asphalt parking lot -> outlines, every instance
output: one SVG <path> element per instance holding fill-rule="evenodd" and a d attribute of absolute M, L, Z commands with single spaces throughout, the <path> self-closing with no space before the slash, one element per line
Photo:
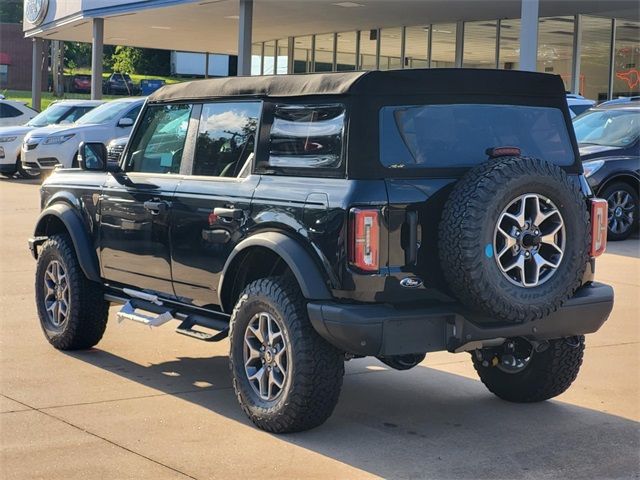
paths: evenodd
<path fill-rule="evenodd" d="M 477 379 L 468 355 L 430 354 L 421 365 L 407 372 L 394 372 L 373 358 L 348 362 L 342 395 L 335 413 L 324 426 L 306 433 L 275 436 L 255 429 L 243 415 L 233 395 L 227 363 L 228 341 L 210 345 L 175 334 L 170 326 L 153 329 L 137 324 L 116 324 L 114 308 L 102 343 L 90 351 L 66 353 L 52 349 L 41 334 L 34 305 L 33 280 L 35 265 L 25 244 L 38 214 L 38 185 L 32 182 L 0 178 L 0 479 L 250 478 L 526 478 L 640 478 L 640 242 L 637 238 L 612 244 L 598 265 L 598 279 L 613 284 L 617 293 L 614 312 L 601 331 L 589 337 L 582 372 L 570 390 L 553 401 L 528 405 L 509 404 L 492 396 Z"/>

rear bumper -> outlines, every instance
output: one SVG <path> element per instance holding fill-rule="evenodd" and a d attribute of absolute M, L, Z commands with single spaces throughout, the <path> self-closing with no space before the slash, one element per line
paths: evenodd
<path fill-rule="evenodd" d="M 545 340 L 592 333 L 598 330 L 607 319 L 613 307 L 614 293 L 611 286 L 595 282 L 581 288 L 561 309 L 542 319 L 522 324 L 499 325 L 483 323 L 456 304 L 435 307 L 400 309 L 385 304 L 365 305 L 351 305 L 332 302 L 312 302 L 308 304 L 308 311 L 311 322 L 318 333 L 337 348 L 358 355 L 386 356 L 447 350 L 452 352 L 476 349 L 492 340 L 516 337 L 524 337 L 531 340 Z"/>

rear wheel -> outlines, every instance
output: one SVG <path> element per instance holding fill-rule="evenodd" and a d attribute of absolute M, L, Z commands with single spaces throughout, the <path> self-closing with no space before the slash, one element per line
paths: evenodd
<path fill-rule="evenodd" d="M 295 280 L 282 277 L 272 277 L 254 281 L 248 285 L 240 296 L 232 315 L 230 327 L 230 365 L 235 393 L 243 410 L 257 427 L 270 432 L 281 433 L 307 430 L 322 424 L 331 414 L 338 400 L 344 373 L 344 363 L 342 354 L 318 335 L 310 324 L 302 295 Z"/>
<path fill-rule="evenodd" d="M 638 191 L 628 184 L 623 182 L 618 182 L 607 187 L 598 195 L 602 198 L 606 199 L 608 204 L 608 239 L 614 241 L 623 240 L 627 238 L 637 229 L 638 225 L 639 204 Z"/>
<path fill-rule="evenodd" d="M 584 348 L 584 336 L 549 341 L 549 344 L 537 350 L 524 339 L 508 340 L 503 347 L 479 350 L 473 353 L 473 364 L 481 380 L 490 391 L 502 399 L 513 402 L 526 403 L 543 401 L 554 397 L 566 391 L 576 378 L 582 363 Z"/>

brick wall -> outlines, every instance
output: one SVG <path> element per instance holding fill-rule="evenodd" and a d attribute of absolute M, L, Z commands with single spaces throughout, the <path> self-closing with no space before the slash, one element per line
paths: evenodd
<path fill-rule="evenodd" d="M 23 38 L 22 24 L 4 23 L 0 23 L 0 53 L 5 54 L 0 56 L 1 57 L 9 56 L 8 74 L 6 81 L 0 82 L 0 89 L 31 90 L 32 48 L 32 40 Z M 43 90 L 46 90 L 48 84 L 47 80 L 48 76 L 47 69 L 43 68 L 42 74 L 43 82 Z M 45 42 L 45 53 L 47 50 L 48 42 Z"/>

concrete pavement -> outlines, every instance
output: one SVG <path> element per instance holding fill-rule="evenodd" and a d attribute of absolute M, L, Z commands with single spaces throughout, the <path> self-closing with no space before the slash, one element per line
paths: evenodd
<path fill-rule="evenodd" d="M 432 354 L 419 366 L 407 372 L 394 372 L 373 358 L 348 362 L 342 395 L 335 413 L 324 426 L 306 433 L 276 436 L 255 429 L 241 412 L 233 395 L 227 363 L 228 341 L 210 345 L 175 334 L 170 326 L 153 330 L 138 324 L 116 324 L 113 312 L 104 339 L 93 351 L 65 353 L 51 349 L 41 333 L 34 306 L 33 277 L 35 265 L 25 245 L 38 213 L 38 186 L 32 182 L 0 179 L 0 478 L 4 479 L 253 478 L 524 478 L 636 478 L 640 477 L 640 242 L 638 238 L 609 245 L 609 252 L 598 263 L 598 279 L 614 284 L 617 302 L 612 316 L 599 333 L 589 336 L 582 372 L 570 390 L 553 401 L 530 405 L 509 404 L 492 396 L 477 379 L 468 355 Z"/>

